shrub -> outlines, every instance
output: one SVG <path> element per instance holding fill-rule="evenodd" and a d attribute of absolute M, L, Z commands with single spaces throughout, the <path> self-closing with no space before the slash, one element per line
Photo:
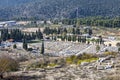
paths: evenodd
<path fill-rule="evenodd" d="M 15 71 L 18 70 L 19 66 L 18 62 L 15 60 L 11 58 L 6 56 L 2 56 L 1 58 L 0 56 L 0 72 L 1 74 L 0 75 L 3 75 L 4 71 L 5 72 Z"/>
<path fill-rule="evenodd" d="M 69 57 L 66 58 L 67 65 L 68 64 L 81 64 L 81 62 L 90 62 L 94 61 L 98 59 L 97 56 L 91 54 L 87 54 L 86 53 L 82 54 L 78 56 L 73 55 Z"/>
<path fill-rule="evenodd" d="M 77 56 L 73 55 L 71 55 L 71 56 L 66 58 L 66 62 L 69 64 L 76 64 L 77 62 Z"/>
<path fill-rule="evenodd" d="M 120 52 L 120 46 L 118 49 L 118 52 Z"/>
<path fill-rule="evenodd" d="M 120 43 L 117 43 L 116 46 L 119 47 L 120 47 Z"/>
<path fill-rule="evenodd" d="M 17 47 L 16 43 L 15 45 L 14 43 L 13 48 L 16 49 Z"/>
<path fill-rule="evenodd" d="M 18 70 L 19 65 L 17 61 L 9 57 L 0 57 L 0 72 L 14 71 Z"/>
<path fill-rule="evenodd" d="M 27 51 L 32 51 L 33 49 L 32 48 L 28 48 Z"/>
<path fill-rule="evenodd" d="M 115 52 L 107 52 L 103 53 L 107 56 L 110 55 L 116 56 L 118 54 Z"/>
<path fill-rule="evenodd" d="M 77 55 L 77 59 L 81 59 L 82 60 L 86 59 L 97 58 L 97 56 L 96 55 L 83 53 L 84 54 L 82 54 L 78 56 Z"/>
<path fill-rule="evenodd" d="M 51 63 L 49 64 L 48 65 L 48 66 L 53 67 L 57 66 L 55 65 L 57 64 Z"/>
<path fill-rule="evenodd" d="M 96 47 L 96 48 L 97 53 L 100 49 L 100 46 L 98 44 Z"/>
<path fill-rule="evenodd" d="M 28 60 L 28 57 L 26 56 L 20 56 L 18 59 L 19 62 L 23 62 Z"/>
<path fill-rule="evenodd" d="M 66 60 L 63 58 L 62 58 L 58 61 L 58 65 L 66 65 Z"/>

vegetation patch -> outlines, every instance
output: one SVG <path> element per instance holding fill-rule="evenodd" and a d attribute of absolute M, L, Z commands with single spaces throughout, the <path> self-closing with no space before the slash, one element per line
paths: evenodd
<path fill-rule="evenodd" d="M 98 57 L 91 54 L 88 54 L 84 53 L 84 54 L 77 56 L 73 55 L 69 57 L 66 58 L 66 63 L 69 64 L 81 64 L 83 62 L 90 62 L 98 60 Z"/>
<path fill-rule="evenodd" d="M 33 40 L 28 42 L 29 44 L 36 43 L 40 43 L 42 41 L 40 40 Z"/>
<path fill-rule="evenodd" d="M 108 51 L 104 53 L 106 56 L 111 55 L 116 56 L 118 54 L 115 52 L 108 52 Z"/>

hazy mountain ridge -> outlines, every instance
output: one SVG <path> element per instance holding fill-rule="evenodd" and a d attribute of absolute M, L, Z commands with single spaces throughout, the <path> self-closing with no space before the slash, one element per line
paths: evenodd
<path fill-rule="evenodd" d="M 78 8 L 78 15 L 79 17 L 94 16 L 110 16 L 114 17 L 115 16 L 119 16 L 120 10 L 120 1 L 118 0 L 87 0 L 0 0 L 0 6 L 1 4 L 3 5 L 4 3 L 4 6 L 0 7 L 0 17 L 1 19 L 10 18 L 8 19 L 15 18 L 21 18 L 19 17 L 28 18 L 35 18 L 39 19 L 50 18 L 75 18 L 76 16 L 76 11 Z M 9 6 L 8 4 L 9 2 Z M 6 6 L 7 4 L 7 8 Z"/>
<path fill-rule="evenodd" d="M 26 3 L 28 3 L 32 1 L 35 1 L 33 0 L 0 0 L 0 7 L 9 7 L 13 6 L 17 5 L 15 6 L 20 5 Z"/>

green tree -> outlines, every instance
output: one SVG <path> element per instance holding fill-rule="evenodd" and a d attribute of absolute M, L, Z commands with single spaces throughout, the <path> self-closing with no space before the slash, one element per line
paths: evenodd
<path fill-rule="evenodd" d="M 100 46 L 98 44 L 96 47 L 96 48 L 97 53 L 100 49 Z"/>
<path fill-rule="evenodd" d="M 15 45 L 14 43 L 13 48 L 16 49 L 17 47 L 16 43 Z"/>
<path fill-rule="evenodd" d="M 78 28 L 76 28 L 76 34 L 80 34 L 80 29 Z"/>
<path fill-rule="evenodd" d="M 44 54 L 44 40 L 42 41 L 41 52 L 40 52 L 43 56 Z"/>
<path fill-rule="evenodd" d="M 37 31 L 36 30 L 36 35 L 38 39 L 43 39 L 43 35 L 40 29 Z"/>
<path fill-rule="evenodd" d="M 66 28 L 64 28 L 63 31 L 63 33 L 67 33 L 68 32 Z"/>
<path fill-rule="evenodd" d="M 81 42 L 81 36 L 78 36 L 78 42 Z"/>
<path fill-rule="evenodd" d="M 23 49 L 27 50 L 28 49 L 28 45 L 26 39 L 24 39 L 23 42 Z"/>
<path fill-rule="evenodd" d="M 69 40 L 67 41 L 71 41 L 72 39 L 70 35 L 69 35 L 67 39 Z"/>
<path fill-rule="evenodd" d="M 72 34 L 76 34 L 75 28 L 72 28 Z"/>
<path fill-rule="evenodd" d="M 72 41 L 75 42 L 76 40 L 76 36 L 74 34 L 72 37 Z"/>

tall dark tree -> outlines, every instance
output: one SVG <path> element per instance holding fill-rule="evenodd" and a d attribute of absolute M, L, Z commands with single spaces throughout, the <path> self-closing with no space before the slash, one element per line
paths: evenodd
<path fill-rule="evenodd" d="M 36 35 L 33 31 L 32 35 L 31 35 L 33 40 L 35 40 L 36 39 Z"/>
<path fill-rule="evenodd" d="M 64 28 L 63 31 L 65 33 L 67 33 L 68 32 L 66 28 Z"/>
<path fill-rule="evenodd" d="M 103 40 L 102 36 L 99 36 L 100 44 L 104 43 L 103 42 Z"/>
<path fill-rule="evenodd" d="M 28 45 L 26 39 L 23 39 L 23 49 L 27 50 L 28 49 Z"/>
<path fill-rule="evenodd" d="M 42 40 L 41 52 L 40 52 L 43 56 L 44 54 L 44 40 Z"/>
<path fill-rule="evenodd" d="M 80 34 L 80 29 L 78 28 L 76 28 L 76 34 Z"/>
<path fill-rule="evenodd" d="M 47 35 L 51 34 L 50 33 L 50 28 L 49 27 L 45 27 L 44 31 L 42 32 L 45 33 Z"/>
<path fill-rule="evenodd" d="M 43 35 L 40 29 L 37 31 L 36 30 L 36 35 L 38 39 L 43 39 Z"/>
<path fill-rule="evenodd" d="M 73 38 L 69 35 L 67 39 L 69 41 L 73 40 L 71 39 Z"/>
<path fill-rule="evenodd" d="M 81 36 L 78 36 L 78 42 L 81 42 Z"/>
<path fill-rule="evenodd" d="M 91 35 L 93 34 L 92 29 L 89 29 L 88 34 Z"/>
<path fill-rule="evenodd" d="M 72 41 L 75 42 L 76 40 L 76 36 L 74 34 L 72 37 Z"/>
<path fill-rule="evenodd" d="M 61 29 L 59 27 L 57 30 L 57 34 L 60 34 L 61 33 Z"/>
<path fill-rule="evenodd" d="M 76 34 L 75 29 L 76 28 L 72 28 L 72 34 Z"/>

